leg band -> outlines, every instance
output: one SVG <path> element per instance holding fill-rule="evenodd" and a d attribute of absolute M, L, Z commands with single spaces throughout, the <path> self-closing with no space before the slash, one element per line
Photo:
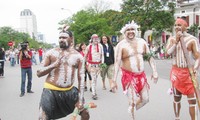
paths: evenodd
<path fill-rule="evenodd" d="M 194 98 L 187 98 L 189 102 L 190 99 L 191 100 L 195 100 L 196 102 L 196 97 L 192 97 Z"/>
<path fill-rule="evenodd" d="M 174 96 L 177 97 L 182 97 L 182 95 L 177 94 L 176 90 L 177 89 L 173 88 Z"/>
<path fill-rule="evenodd" d="M 189 104 L 189 107 L 196 107 L 196 104 Z"/>
<path fill-rule="evenodd" d="M 178 117 L 176 116 L 175 120 L 179 120 L 179 108 L 178 104 L 180 104 L 180 101 L 176 102 L 177 101 L 174 101 L 175 107 L 175 115 L 178 115 Z"/>

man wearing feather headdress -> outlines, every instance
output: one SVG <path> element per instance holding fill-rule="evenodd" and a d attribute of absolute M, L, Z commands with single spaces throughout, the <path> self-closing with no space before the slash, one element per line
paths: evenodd
<path fill-rule="evenodd" d="M 75 107 L 79 109 L 79 113 L 81 116 L 81 120 L 89 120 L 89 115 L 87 110 L 83 108 L 84 102 L 84 78 L 85 72 L 84 68 L 85 68 L 84 64 L 85 62 L 81 54 L 74 49 L 73 46 L 73 35 L 71 31 L 67 30 L 68 27 L 65 26 L 63 30 L 59 33 L 59 46 L 58 48 L 54 48 L 48 51 L 45 56 L 42 68 L 37 71 L 37 76 L 40 77 L 46 75 L 47 75 L 46 81 L 45 81 L 40 103 L 39 109 L 40 111 L 39 120 L 43 120 L 58 119 L 66 116 L 70 114 L 74 111 Z M 73 85 L 75 81 L 75 78 L 76 68 L 78 69 L 77 72 L 78 79 L 80 82 L 80 88 L 78 89 L 74 86 Z"/>
<path fill-rule="evenodd" d="M 148 95 L 149 88 L 149 84 L 148 86 L 146 75 L 144 71 L 144 56 L 146 57 L 145 59 L 148 60 L 153 71 L 152 79 L 153 78 L 155 83 L 157 82 L 158 78 L 158 76 L 155 63 L 153 58 L 150 54 L 150 51 L 147 44 L 145 40 L 137 37 L 138 27 L 136 23 L 132 22 L 132 23 L 127 24 L 122 28 L 120 32 L 124 35 L 125 38 L 117 44 L 115 51 L 115 67 L 114 80 L 112 86 L 114 92 L 117 88 L 117 82 L 116 84 L 117 77 L 120 69 L 121 67 L 122 74 L 122 78 L 121 80 L 124 93 L 128 96 L 129 102 L 129 108 L 128 110 L 131 114 L 133 119 L 135 118 L 134 115 L 134 108 L 138 109 L 145 105 L 149 100 L 149 93 Z"/>

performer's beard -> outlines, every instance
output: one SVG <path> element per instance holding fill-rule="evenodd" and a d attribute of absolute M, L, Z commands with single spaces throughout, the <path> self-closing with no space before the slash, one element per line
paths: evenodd
<path fill-rule="evenodd" d="M 100 42 L 97 40 L 93 40 L 93 44 L 96 45 Z"/>
<path fill-rule="evenodd" d="M 59 41 L 61 42 L 59 42 L 60 48 L 64 49 L 68 49 L 69 47 L 69 46 L 68 42 Z"/>

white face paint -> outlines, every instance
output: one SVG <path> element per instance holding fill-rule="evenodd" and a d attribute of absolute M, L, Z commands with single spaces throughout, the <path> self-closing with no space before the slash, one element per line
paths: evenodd
<path fill-rule="evenodd" d="M 98 44 L 99 42 L 99 38 L 93 38 L 92 40 L 94 44 Z"/>
<path fill-rule="evenodd" d="M 135 34 L 136 32 L 134 28 L 127 28 L 125 32 L 125 37 L 129 40 L 133 40 L 135 38 Z"/>
<path fill-rule="evenodd" d="M 175 29 L 175 31 L 177 34 L 180 30 L 182 33 L 182 25 L 180 24 L 176 24 L 174 25 Z"/>
<path fill-rule="evenodd" d="M 60 48 L 68 48 L 70 44 L 69 45 L 70 40 L 69 37 L 70 39 L 69 34 L 65 33 L 60 33 L 59 38 L 59 42 Z"/>

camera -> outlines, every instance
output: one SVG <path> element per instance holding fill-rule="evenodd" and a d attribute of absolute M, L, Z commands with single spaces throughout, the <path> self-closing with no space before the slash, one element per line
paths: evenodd
<path fill-rule="evenodd" d="M 26 50 L 28 45 L 27 43 L 21 43 L 20 46 L 21 46 L 21 50 Z"/>

